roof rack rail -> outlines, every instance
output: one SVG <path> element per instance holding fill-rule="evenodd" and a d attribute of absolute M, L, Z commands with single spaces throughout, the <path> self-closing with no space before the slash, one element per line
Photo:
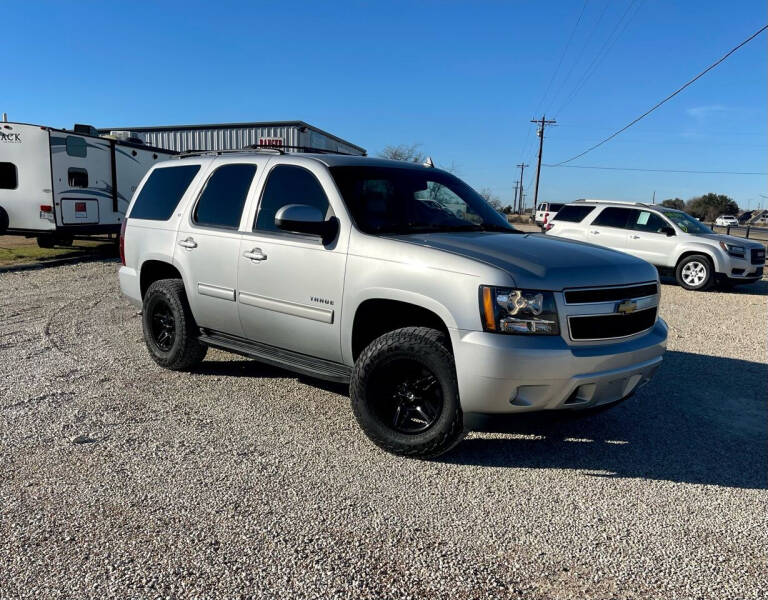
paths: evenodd
<path fill-rule="evenodd" d="M 639 206 L 648 207 L 652 207 L 646 203 L 634 201 L 620 200 L 589 199 L 582 198 L 574 201 L 575 202 L 585 202 L 599 204 L 622 204 Z"/>
<path fill-rule="evenodd" d="M 334 154 L 352 156 L 357 156 L 357 155 L 336 150 L 332 150 L 306 146 L 292 145 L 286 145 L 282 144 L 278 145 L 252 144 L 245 147 L 245 149 L 251 150 L 267 149 L 287 149 L 298 150 L 302 152 L 325 154 Z"/>
<path fill-rule="evenodd" d="M 194 156 L 211 156 L 236 153 L 257 152 L 273 152 L 279 154 L 285 154 L 285 149 L 298 150 L 299 152 L 325 154 L 335 154 L 349 156 L 359 156 L 354 154 L 338 151 L 305 146 L 289 145 L 252 144 L 240 149 L 216 150 L 190 150 L 182 152 L 175 156 L 177 158 L 182 158 Z"/>
<path fill-rule="evenodd" d="M 216 150 L 189 150 L 181 152 L 176 155 L 176 158 L 184 158 L 194 156 L 212 156 L 247 152 L 252 151 L 271 151 L 277 154 L 284 154 L 285 152 L 276 147 L 268 147 L 263 147 L 238 149 Z"/>

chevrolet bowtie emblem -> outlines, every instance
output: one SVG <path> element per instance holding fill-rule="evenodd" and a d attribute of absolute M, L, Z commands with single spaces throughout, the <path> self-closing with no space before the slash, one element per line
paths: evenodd
<path fill-rule="evenodd" d="M 637 301 L 632 300 L 626 300 L 618 305 L 616 309 L 618 313 L 629 314 L 635 311 L 638 307 Z"/>

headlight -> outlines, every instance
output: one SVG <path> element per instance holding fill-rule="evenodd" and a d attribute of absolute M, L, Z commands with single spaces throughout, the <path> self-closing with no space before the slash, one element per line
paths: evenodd
<path fill-rule="evenodd" d="M 553 292 L 529 290 L 522 290 L 489 286 L 480 286 L 480 311 L 484 330 L 489 332 L 531 335 L 559 335 L 559 327 Z"/>
<path fill-rule="evenodd" d="M 746 254 L 745 247 L 736 245 L 721 241 L 720 244 L 721 248 L 727 252 L 730 255 L 737 257 L 744 258 Z"/>

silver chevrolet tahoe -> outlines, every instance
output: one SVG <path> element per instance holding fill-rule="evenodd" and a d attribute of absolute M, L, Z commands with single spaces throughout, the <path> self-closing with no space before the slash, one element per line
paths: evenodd
<path fill-rule="evenodd" d="M 157 164 L 143 179 L 133 198 L 121 237 L 120 287 L 125 295 L 142 309 L 144 336 L 151 357 L 165 369 L 193 369 L 212 347 L 238 353 L 309 376 L 349 384 L 352 409 L 362 429 L 374 443 L 393 453 L 421 457 L 435 457 L 459 443 L 472 416 L 560 409 L 575 410 L 616 403 L 647 383 L 661 363 L 668 331 L 657 313 L 660 295 L 657 270 L 648 262 L 613 250 L 516 230 L 469 186 L 451 174 L 427 165 L 332 154 L 285 154 L 275 150 L 195 155 Z"/>

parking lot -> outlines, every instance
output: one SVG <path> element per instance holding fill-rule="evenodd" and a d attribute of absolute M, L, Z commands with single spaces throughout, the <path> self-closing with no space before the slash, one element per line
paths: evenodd
<path fill-rule="evenodd" d="M 658 376 L 631 399 L 610 411 L 583 418 L 549 415 L 500 420 L 486 431 L 471 433 L 456 450 L 432 462 L 410 460 L 379 452 L 357 428 L 344 387 L 311 380 L 215 350 L 196 373 L 172 373 L 155 366 L 145 350 L 138 312 L 120 297 L 114 260 L 97 261 L 0 275 L 0 597 L 47 597 L 484 598 L 764 598 L 768 585 L 767 508 L 767 280 L 726 292 L 691 293 L 673 285 L 663 285 L 661 314 L 670 326 L 669 349 Z"/>

